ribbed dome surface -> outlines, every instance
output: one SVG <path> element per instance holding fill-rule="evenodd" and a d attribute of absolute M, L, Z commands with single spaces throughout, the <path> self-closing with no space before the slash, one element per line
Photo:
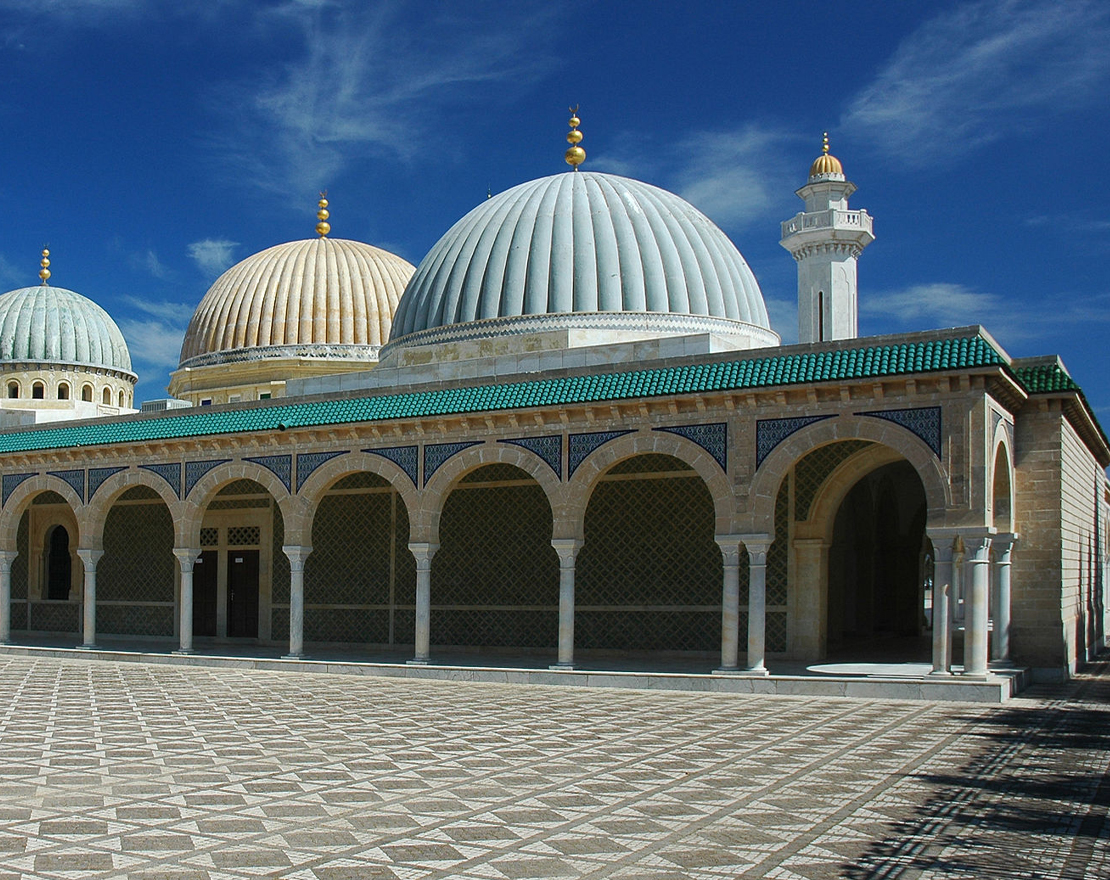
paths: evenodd
<path fill-rule="evenodd" d="M 483 202 L 454 225 L 429 252 L 410 281 L 395 315 L 392 340 L 425 330 L 484 319 L 592 313 L 662 313 L 727 319 L 769 329 L 768 316 L 757 282 L 740 253 L 720 229 L 681 197 L 642 182 L 598 172 L 568 172 L 525 183 Z"/>
<path fill-rule="evenodd" d="M 196 309 L 186 333 L 181 352 L 181 367 L 196 357 L 209 361 L 222 352 L 275 346 L 300 348 L 301 355 L 327 354 L 327 347 L 379 346 L 388 340 L 394 310 L 415 267 L 401 258 L 367 244 L 342 239 L 318 238 L 273 246 L 236 264 L 217 279 Z"/>
<path fill-rule="evenodd" d="M 42 285 L 14 290 L 0 296 L 0 362 L 31 362 L 104 368 L 133 374 L 129 351 L 121 331 L 105 310 L 84 296 L 63 288 Z"/>
<path fill-rule="evenodd" d="M 830 174 L 843 176 L 844 172 L 840 160 L 828 153 L 823 153 L 812 163 L 809 174 L 811 178 Z"/>

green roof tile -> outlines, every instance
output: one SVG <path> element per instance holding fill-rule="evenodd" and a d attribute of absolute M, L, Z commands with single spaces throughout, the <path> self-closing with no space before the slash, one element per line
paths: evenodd
<path fill-rule="evenodd" d="M 191 410 L 180 414 L 75 425 L 66 425 L 0 434 L 0 453 L 274 430 L 280 426 L 303 427 L 469 413 L 531 407 L 580 404 L 682 393 L 711 392 L 873 377 L 1004 364 L 1004 357 L 982 336 L 976 336 L 886 345 L 866 345 L 809 353 L 775 354 L 732 361 L 509 383 L 307 402 L 290 402 L 238 410 Z M 1028 381 L 1043 384 L 1073 382 L 1061 371 L 1062 377 L 1037 374 Z"/>
<path fill-rule="evenodd" d="M 1079 391 L 1081 387 L 1056 363 L 1045 364 L 1019 368 L 1015 370 L 1015 375 L 1018 381 L 1028 393 L 1047 393 L 1067 391 Z"/>

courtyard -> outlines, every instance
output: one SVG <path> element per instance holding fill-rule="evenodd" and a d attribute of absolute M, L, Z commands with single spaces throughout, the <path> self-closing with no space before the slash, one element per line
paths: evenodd
<path fill-rule="evenodd" d="M 287 878 L 291 880 L 609 878 L 624 880 L 957 877 L 1090 878 L 1110 876 L 1110 662 L 1095 663 L 1069 685 L 1035 687 L 999 707 L 950 703 L 553 687 L 127 663 L 0 655 L 0 878 Z"/>

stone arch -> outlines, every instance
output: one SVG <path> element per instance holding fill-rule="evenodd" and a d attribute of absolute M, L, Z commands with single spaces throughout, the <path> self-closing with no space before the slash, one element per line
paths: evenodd
<path fill-rule="evenodd" d="M 347 476 L 358 473 L 371 473 L 388 481 L 402 499 L 411 523 L 420 507 L 420 494 L 405 471 L 392 461 L 379 455 L 363 452 L 352 452 L 334 457 L 316 468 L 298 489 L 303 518 L 301 525 L 302 540 L 310 539 L 315 515 L 321 500 L 335 482 Z"/>
<path fill-rule="evenodd" d="M 17 487 L 9 497 L 0 516 L 0 547 L 11 550 L 15 548 L 20 519 L 35 497 L 44 491 L 53 491 L 63 497 L 70 507 L 75 518 L 78 531 L 78 540 L 83 539 L 79 514 L 83 506 L 82 500 L 69 484 L 57 477 L 46 474 L 40 474 L 26 480 Z M 75 541 L 73 546 L 86 546 Z"/>
<path fill-rule="evenodd" d="M 551 508 L 554 522 L 558 522 L 558 513 L 564 509 L 564 488 L 550 466 L 530 450 L 511 444 L 494 442 L 470 447 L 456 454 L 441 466 L 427 483 L 422 495 L 420 508 L 412 514 L 412 540 L 438 543 L 440 521 L 444 505 L 452 490 L 463 477 L 482 466 L 492 464 L 507 464 L 518 468 L 536 480 L 543 491 Z M 556 524 L 554 536 L 559 537 Z"/>
<path fill-rule="evenodd" d="M 884 466 L 904 459 L 896 450 L 881 444 L 874 444 L 853 454 L 835 468 L 823 482 L 813 500 L 809 517 L 805 521 L 813 525 L 806 532 L 806 537 L 820 537 L 831 542 L 836 512 L 847 495 L 862 478 Z"/>
<path fill-rule="evenodd" d="M 592 452 L 578 467 L 565 488 L 566 503 L 557 513 L 554 537 L 582 539 L 585 513 L 592 493 L 601 477 L 619 462 L 641 454 L 656 453 L 671 456 L 693 468 L 706 486 L 713 501 L 716 534 L 729 534 L 735 531 L 736 511 L 735 496 L 727 475 L 713 457 L 704 449 L 686 438 L 663 431 L 638 431 L 611 440 Z"/>
<path fill-rule="evenodd" d="M 929 522 L 942 523 L 951 501 L 951 491 L 947 473 L 930 447 L 912 432 L 884 419 L 847 415 L 843 415 L 817 422 L 799 430 L 780 443 L 761 463 L 751 483 L 746 522 L 739 532 L 773 532 L 774 510 L 777 493 L 783 479 L 802 456 L 816 448 L 836 441 L 851 439 L 868 440 L 889 448 L 910 463 L 920 478 L 925 491 Z"/>
<path fill-rule="evenodd" d="M 178 530 L 184 519 L 185 504 L 176 497 L 168 483 L 155 473 L 137 468 L 131 468 L 114 474 L 102 483 L 79 517 L 82 532 L 86 537 L 86 546 L 98 548 L 102 546 L 103 532 L 107 516 L 112 507 L 124 492 L 137 486 L 145 486 L 158 494 L 168 509 L 175 525 L 175 539 L 179 537 Z"/>
<path fill-rule="evenodd" d="M 993 453 L 992 458 L 990 508 L 992 524 L 996 531 L 1002 533 L 1013 533 L 1014 489 L 1013 456 L 1008 433 L 1001 421 L 996 429 L 992 447 Z"/>
<path fill-rule="evenodd" d="M 244 479 L 254 481 L 263 487 L 275 500 L 283 519 L 287 544 L 291 537 L 303 534 L 304 511 L 301 503 L 291 495 L 279 478 L 270 470 L 254 462 L 244 461 L 233 461 L 216 466 L 197 482 L 186 499 L 185 513 L 179 524 L 175 521 L 175 542 L 182 547 L 199 547 L 201 527 L 206 510 L 220 489 L 233 482 Z"/>

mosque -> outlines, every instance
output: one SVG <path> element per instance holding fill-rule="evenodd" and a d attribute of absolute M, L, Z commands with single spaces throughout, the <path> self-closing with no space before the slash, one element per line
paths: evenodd
<path fill-rule="evenodd" d="M 826 144 L 797 193 L 805 205 L 781 226 L 781 243 L 797 263 L 800 343 L 784 347 L 771 327 L 757 280 L 738 250 L 712 221 L 674 194 L 635 180 L 579 169 L 585 155 L 577 116 L 570 119 L 568 172 L 521 184 L 484 201 L 450 228 L 417 267 L 369 244 L 331 238 L 327 200 L 320 200 L 316 238 L 270 247 L 224 272 L 195 309 L 168 391 L 184 408 L 136 413 L 128 348 L 111 317 L 85 297 L 50 285 L 45 251 L 41 285 L 0 295 L 0 360 L 6 392 L 0 426 L 0 642 L 64 633 L 86 647 L 116 636 L 167 644 L 186 654 L 211 645 L 282 646 L 290 658 L 341 646 L 354 655 L 388 650 L 425 665 L 447 652 L 527 654 L 559 671 L 599 656 L 618 669 L 635 658 L 684 658 L 722 675 L 767 676 L 780 664 L 859 656 L 924 661 L 935 675 L 981 681 L 1014 664 L 1045 680 L 1066 678 L 1106 645 L 1110 446 L 1080 388 L 1057 357 L 1013 358 L 980 326 L 859 339 L 856 262 L 874 238 L 872 216 L 848 205 L 855 188 Z"/>

